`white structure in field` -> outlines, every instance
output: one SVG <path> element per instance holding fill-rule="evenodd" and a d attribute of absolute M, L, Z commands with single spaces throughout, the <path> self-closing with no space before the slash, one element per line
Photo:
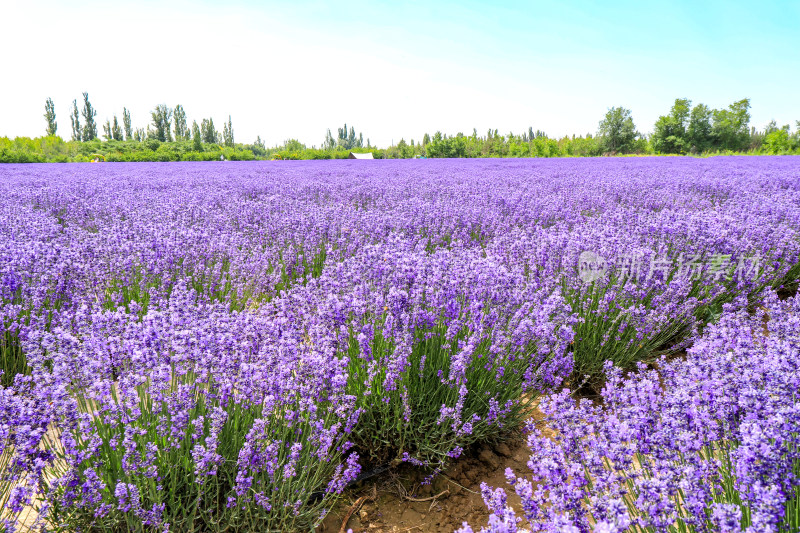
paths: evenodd
<path fill-rule="evenodd" d="M 371 152 L 363 153 L 358 153 L 350 152 L 348 158 L 349 159 L 374 159 L 373 155 Z"/>

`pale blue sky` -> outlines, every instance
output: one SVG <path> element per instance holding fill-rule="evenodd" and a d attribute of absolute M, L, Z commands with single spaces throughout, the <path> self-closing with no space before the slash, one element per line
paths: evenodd
<path fill-rule="evenodd" d="M 719 108 L 744 97 L 752 98 L 752 124 L 761 129 L 772 118 L 783 124 L 800 120 L 800 2 L 607 2 L 288 2 L 90 2 L 4 1 L 0 18 L 0 44 L 4 50 L 0 88 L 0 135 L 40 135 L 44 131 L 43 106 L 48 95 L 55 101 L 60 136 L 70 137 L 69 108 L 87 90 L 102 122 L 129 107 L 135 126 L 144 127 L 155 104 L 183 104 L 190 120 L 211 116 L 219 126 L 231 114 L 237 141 L 252 142 L 258 134 L 271 145 L 292 137 L 311 145 L 321 145 L 327 127 L 334 131 L 345 121 L 379 145 L 422 137 L 425 132 L 470 133 L 472 129 L 523 132 L 529 125 L 555 136 L 593 132 L 608 107 L 620 105 L 630 108 L 639 131 L 650 132 L 658 115 L 666 113 L 677 96 Z"/>

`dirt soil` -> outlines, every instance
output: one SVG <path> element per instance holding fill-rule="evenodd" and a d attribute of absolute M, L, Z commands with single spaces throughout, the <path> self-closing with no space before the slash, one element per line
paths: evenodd
<path fill-rule="evenodd" d="M 520 501 L 505 479 L 505 468 L 511 468 L 517 475 L 524 476 L 529 471 L 527 465 L 530 455 L 522 433 L 494 444 L 476 447 L 468 450 L 428 484 L 422 483 L 428 473 L 407 464 L 362 482 L 348 490 L 338 505 L 329 513 L 318 531 L 322 533 L 337 533 L 351 529 L 355 533 L 365 532 L 376 533 L 452 533 L 467 521 L 476 531 L 487 524 L 489 514 L 480 494 L 480 486 L 483 481 L 493 488 L 501 487 L 506 490 L 510 505 L 521 515 Z M 344 523 L 354 504 L 358 507 Z M 534 418 L 540 418 L 540 413 L 536 412 Z"/>

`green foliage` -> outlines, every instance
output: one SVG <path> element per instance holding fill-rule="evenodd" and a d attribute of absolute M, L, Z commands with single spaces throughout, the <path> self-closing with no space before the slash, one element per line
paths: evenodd
<path fill-rule="evenodd" d="M 336 141 L 333 137 L 330 129 L 327 129 L 326 135 L 322 147 L 322 149 L 327 151 L 334 150 L 337 145 Z"/>
<path fill-rule="evenodd" d="M 193 121 L 192 128 L 193 150 L 196 152 L 203 152 L 202 144 L 202 140 L 201 136 L 200 129 L 196 121 Z"/>
<path fill-rule="evenodd" d="M 253 145 L 247 146 L 253 152 L 255 156 L 264 156 L 267 154 L 267 150 L 263 140 L 262 141 L 259 135 Z"/>
<path fill-rule="evenodd" d="M 113 122 L 111 129 L 111 135 L 113 140 L 118 141 L 123 141 L 123 133 L 121 129 L 116 115 L 114 115 Z"/>
<path fill-rule="evenodd" d="M 63 141 L 60 137 L 54 136 L 32 138 L 18 137 L 13 140 L 5 137 L 0 137 L 0 162 L 18 163 L 37 162 L 66 162 L 77 154 L 80 143 Z"/>
<path fill-rule="evenodd" d="M 404 139 L 401 139 L 400 143 L 398 143 L 398 149 L 400 158 L 409 158 L 413 157 L 414 153 L 414 147 L 407 144 Z"/>
<path fill-rule="evenodd" d="M 634 147 L 634 141 L 637 135 L 630 110 L 622 107 L 613 107 L 608 110 L 603 120 L 600 121 L 598 128 L 598 134 L 602 140 L 602 145 L 605 152 L 613 153 L 629 153 L 633 151 Z"/>
<path fill-rule="evenodd" d="M 712 137 L 715 147 L 719 150 L 729 150 L 734 151 L 745 150 L 748 148 L 750 139 L 749 134 L 749 125 L 750 115 L 749 113 L 750 103 L 749 99 L 744 99 L 733 103 L 727 109 L 719 110 L 714 110 L 712 113 L 713 122 L 712 129 Z"/>
<path fill-rule="evenodd" d="M 94 140 L 97 136 L 97 126 L 95 121 L 96 111 L 91 104 L 88 97 L 88 92 L 83 93 L 84 104 L 82 112 L 84 123 L 81 138 L 80 140 L 87 141 Z"/>
<path fill-rule="evenodd" d="M 289 139 L 284 142 L 283 150 L 286 152 L 298 152 L 302 151 L 306 149 L 306 145 L 302 143 L 296 139 Z"/>
<path fill-rule="evenodd" d="M 56 116 L 54 106 L 52 99 L 48 97 L 46 101 L 45 108 L 45 113 L 44 117 L 47 123 L 46 132 L 47 136 L 52 136 L 56 135 L 57 127 Z"/>
<path fill-rule="evenodd" d="M 231 119 L 230 114 L 227 123 L 223 123 L 223 138 L 225 146 L 234 146 L 234 137 Z"/>
<path fill-rule="evenodd" d="M 28 371 L 27 361 L 20 345 L 18 336 L 10 331 L 5 331 L 0 336 L 0 371 L 2 371 L 0 378 L 0 386 L 7 387 L 13 384 L 16 374 L 26 374 Z"/>
<path fill-rule="evenodd" d="M 690 149 L 694 153 L 702 153 L 708 151 L 711 147 L 713 139 L 711 122 L 712 112 L 705 104 L 698 104 L 692 109 L 687 130 L 687 139 Z"/>
<path fill-rule="evenodd" d="M 789 131 L 790 127 L 788 124 L 778 129 L 777 128 L 765 135 L 762 147 L 765 152 L 769 154 L 775 154 L 788 153 L 793 149 L 793 144 Z"/>
<path fill-rule="evenodd" d="M 350 150 L 363 147 L 363 134 L 356 135 L 355 129 L 351 126 L 349 129 L 345 123 L 343 128 L 338 128 L 338 136 L 334 146 L 338 150 Z M 332 142 L 333 140 L 329 129 L 323 147 L 325 149 L 333 149 Z"/>
<path fill-rule="evenodd" d="M 669 115 L 660 116 L 655 124 L 655 130 L 652 138 L 653 148 L 657 153 L 680 154 L 688 152 L 689 148 L 689 141 L 687 133 L 687 128 L 691 107 L 691 101 L 687 99 L 676 99 Z"/>
<path fill-rule="evenodd" d="M 201 127 L 201 131 L 202 139 L 204 143 L 217 143 L 218 139 L 218 135 L 214 126 L 213 119 L 209 118 L 210 119 L 202 119 Z"/>
<path fill-rule="evenodd" d="M 186 112 L 180 104 L 174 108 L 174 125 L 175 141 L 188 140 L 189 136 L 189 131 L 187 125 Z"/>
<path fill-rule="evenodd" d="M 475 129 L 469 137 L 460 132 L 451 136 L 438 131 L 432 136 L 425 132 L 420 143 L 407 142 L 402 138 L 398 144 L 381 149 L 376 148 L 351 126 L 343 125 L 335 139 L 329 128 L 320 149 L 309 147 L 295 139 L 289 139 L 281 146 L 268 149 L 260 138 L 250 145 L 235 145 L 230 115 L 220 134 L 216 129 L 212 118 L 204 119 L 188 128 L 184 108 L 179 104 L 173 110 L 161 104 L 151 113 L 154 129 L 133 128 L 129 110 L 123 107 L 122 128 L 115 116 L 104 124 L 104 136 L 108 144 L 96 141 L 95 112 L 84 93 L 84 117 L 92 117 L 90 123 L 82 125 L 76 99 L 71 110 L 72 143 L 51 140 L 20 138 L 0 143 L 0 162 L 54 162 L 89 161 L 98 153 L 108 161 L 142 161 L 221 160 L 280 159 L 346 159 L 351 151 L 372 153 L 375 159 L 507 157 L 590 157 L 605 154 L 684 154 L 705 155 L 742 153 L 787 154 L 800 153 L 800 120 L 793 134 L 787 124 L 779 128 L 773 120 L 763 131 L 749 128 L 749 99 L 743 99 L 722 110 L 713 110 L 701 103 L 692 107 L 689 99 L 676 99 L 669 114 L 659 117 L 650 140 L 637 133 L 629 109 L 611 108 L 600 123 L 600 136 L 568 136 L 558 139 L 548 137 L 545 132 L 530 127 L 519 136 L 511 132 L 504 136 L 491 129 L 483 137 Z M 52 112 L 53 130 L 56 126 L 52 101 L 48 98 L 45 108 L 45 119 L 49 121 Z"/>
<path fill-rule="evenodd" d="M 171 124 L 173 113 L 172 109 L 163 104 L 159 104 L 151 113 L 151 116 L 154 129 L 153 134 L 153 138 L 161 142 L 172 142 Z"/>
<path fill-rule="evenodd" d="M 133 136 L 132 126 L 130 113 L 128 109 L 123 107 L 123 124 L 125 136 L 125 140 L 132 140 Z"/>
<path fill-rule="evenodd" d="M 71 121 L 72 133 L 72 141 L 82 141 L 82 130 L 80 122 L 80 117 L 77 105 L 77 100 L 73 100 L 73 107 L 72 112 L 70 117 Z"/>

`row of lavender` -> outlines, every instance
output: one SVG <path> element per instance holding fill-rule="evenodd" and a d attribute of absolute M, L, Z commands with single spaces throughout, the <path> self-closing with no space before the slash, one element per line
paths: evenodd
<path fill-rule="evenodd" d="M 624 378 L 620 369 L 609 364 L 607 384 L 603 390 L 603 407 L 572 399 L 566 390 L 543 401 L 544 424 L 553 434 L 548 436 L 534 424 L 527 426 L 530 476 L 506 470 L 507 481 L 522 503 L 517 512 L 509 505 L 505 490 L 482 485 L 483 496 L 492 513 L 483 533 L 548 532 L 605 532 L 642 531 L 797 532 L 800 526 L 800 295 L 783 302 L 771 293 L 753 314 L 746 312 L 746 301 L 737 306 L 726 303 L 727 311 L 691 348 L 686 359 L 667 361 L 656 370 L 641 366 L 638 373 Z M 467 524 L 458 533 L 473 533 Z"/>
<path fill-rule="evenodd" d="M 704 325 L 718 319 L 726 302 L 752 309 L 769 287 L 779 288 L 797 278 L 800 222 L 800 185 L 792 159 L 772 159 L 509 162 L 379 162 L 370 167 L 314 162 L 276 167 L 268 164 L 5 167 L 0 185 L 0 350 L 4 372 L 0 418 L 3 517 L 12 531 L 32 506 L 39 521 L 51 529 L 300 530 L 312 528 L 363 466 L 405 461 L 436 469 L 471 444 L 522 426 L 536 395 L 586 382 L 600 390 L 606 360 L 625 368 L 690 343 Z"/>

